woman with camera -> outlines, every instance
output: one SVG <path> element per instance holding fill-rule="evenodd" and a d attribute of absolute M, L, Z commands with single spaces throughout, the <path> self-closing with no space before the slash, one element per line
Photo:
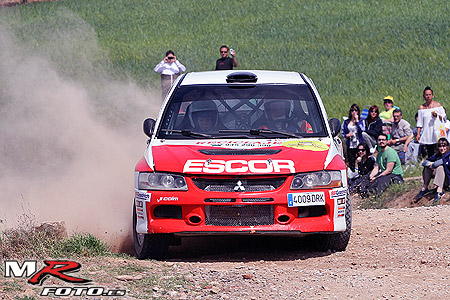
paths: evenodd
<path fill-rule="evenodd" d="M 172 50 L 168 50 L 165 57 L 159 64 L 155 66 L 154 71 L 161 74 L 161 80 L 162 98 L 164 99 L 175 79 L 181 74 L 186 71 L 185 66 L 180 63 L 177 59 Z"/>

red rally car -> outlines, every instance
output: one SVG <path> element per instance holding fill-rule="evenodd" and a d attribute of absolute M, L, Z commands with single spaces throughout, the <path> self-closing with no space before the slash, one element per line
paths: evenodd
<path fill-rule="evenodd" d="M 143 158 L 137 164 L 135 170 L 135 193 L 133 213 L 133 232 L 136 255 L 139 259 L 163 257 L 167 252 L 172 239 L 181 237 L 217 234 L 315 235 L 320 250 L 344 251 L 349 241 L 351 230 L 351 204 L 348 196 L 346 167 L 343 159 L 341 142 L 337 136 L 341 123 L 336 119 L 329 120 L 319 95 L 312 81 L 305 75 L 297 72 L 263 71 L 250 70 L 246 71 L 222 71 L 186 73 L 178 78 L 167 95 L 157 119 L 144 120 L 144 132 L 149 138 Z"/>

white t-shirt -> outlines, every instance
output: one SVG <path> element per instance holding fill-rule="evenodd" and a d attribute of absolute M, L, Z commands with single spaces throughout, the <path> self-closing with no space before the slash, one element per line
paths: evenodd
<path fill-rule="evenodd" d="M 173 75 L 182 73 L 186 71 L 186 70 L 185 66 L 181 64 L 178 60 L 174 62 L 170 63 L 164 62 L 164 60 L 162 60 L 159 64 L 155 66 L 154 71 L 163 75 Z"/>
<path fill-rule="evenodd" d="M 417 127 L 421 127 L 421 136 L 419 142 L 421 144 L 433 144 L 437 143 L 437 142 L 440 137 L 440 129 L 439 131 L 440 126 L 444 124 L 446 119 L 445 109 L 441 106 L 440 107 L 418 110 Z M 439 115 L 433 118 L 432 113 L 434 111 Z M 440 121 L 439 116 L 443 116 L 443 122 Z"/>
<path fill-rule="evenodd" d="M 350 125 L 349 123 L 348 127 L 349 133 L 353 133 L 353 134 L 349 139 L 349 148 L 353 149 L 357 147 L 359 143 L 357 135 L 358 133 L 357 129 L 357 125 Z"/>

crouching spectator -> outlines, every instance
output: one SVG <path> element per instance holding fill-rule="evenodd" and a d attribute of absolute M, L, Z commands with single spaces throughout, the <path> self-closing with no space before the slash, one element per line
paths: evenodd
<path fill-rule="evenodd" d="M 365 144 L 360 144 L 357 148 L 357 155 L 355 163 L 355 168 L 358 174 L 355 178 L 350 179 L 350 193 L 360 192 L 361 181 L 364 176 L 370 174 L 374 167 L 375 163 L 375 159 L 370 153 L 369 147 Z"/>
<path fill-rule="evenodd" d="M 377 156 L 375 165 L 371 173 L 362 179 L 360 191 L 363 196 L 370 194 L 380 195 L 391 183 L 403 183 L 403 172 L 400 160 L 396 151 L 387 145 L 387 134 L 380 134 L 377 139 L 379 148 L 379 151 Z"/>
<path fill-rule="evenodd" d="M 377 143 L 376 138 L 377 140 L 378 135 L 382 133 L 383 122 L 382 121 L 379 117 L 379 111 L 378 106 L 374 105 L 369 108 L 369 112 L 368 116 L 365 121 L 365 130 L 362 134 L 364 141 L 369 147 L 370 148 L 374 148 L 374 147 Z"/>
<path fill-rule="evenodd" d="M 433 204 L 438 204 L 443 196 L 444 194 L 443 189 L 444 185 L 448 185 L 448 179 L 450 174 L 449 169 L 450 160 L 449 143 L 446 138 L 439 138 L 437 145 L 438 149 L 436 154 L 432 156 L 425 160 L 422 164 L 424 167 L 422 175 L 423 179 L 423 186 L 421 190 L 415 198 L 416 203 L 424 196 L 432 192 L 428 188 L 430 182 L 434 175 L 434 184 L 436 187 L 436 193 L 434 199 Z"/>

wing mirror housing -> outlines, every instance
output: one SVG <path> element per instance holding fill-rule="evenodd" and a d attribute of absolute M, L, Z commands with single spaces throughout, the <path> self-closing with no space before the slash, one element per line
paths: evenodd
<path fill-rule="evenodd" d="M 341 128 L 341 124 L 338 118 L 333 118 L 328 121 L 331 131 L 332 136 L 335 137 L 339 134 Z"/>
<path fill-rule="evenodd" d="M 156 122 L 153 118 L 147 118 L 143 123 L 143 130 L 146 135 L 150 138 L 152 137 L 153 132 Z"/>

